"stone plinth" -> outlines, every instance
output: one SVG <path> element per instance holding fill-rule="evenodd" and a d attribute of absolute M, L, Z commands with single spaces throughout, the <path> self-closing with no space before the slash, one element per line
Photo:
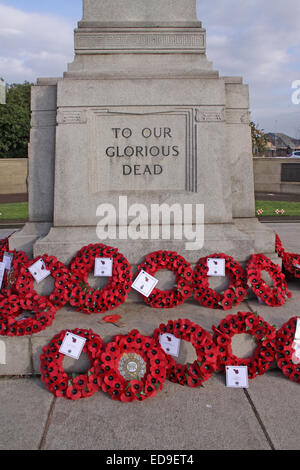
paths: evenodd
<path fill-rule="evenodd" d="M 252 253 L 263 252 L 274 259 L 275 235 L 259 223 L 255 216 L 254 192 L 248 86 L 238 77 L 221 77 L 206 58 L 206 31 L 196 18 L 196 0 L 83 0 L 83 17 L 75 31 L 75 57 L 62 78 L 39 80 L 32 93 L 32 123 L 30 153 L 30 222 L 24 231 L 11 238 L 11 247 L 28 246 L 28 238 L 31 233 L 34 255 L 45 253 L 57 255 L 62 261 L 67 261 L 85 244 L 101 242 L 118 247 L 134 266 L 148 253 L 162 248 L 177 251 L 194 264 L 202 256 L 217 252 L 225 252 L 244 263 Z M 204 204 L 204 246 L 191 250 L 186 247 L 187 238 L 164 240 L 162 234 L 166 221 L 158 219 L 155 223 L 149 216 L 154 205 L 172 207 L 177 204 L 181 209 L 186 205 Z M 98 207 L 103 204 L 116 208 L 116 214 L 109 214 L 106 220 L 117 229 L 127 228 L 140 210 L 140 228 L 143 232 L 152 223 L 160 229 L 157 239 L 142 240 L 115 236 L 108 240 L 98 238 L 96 231 L 102 213 Z M 175 228 L 182 224 L 175 209 L 171 225 Z M 119 211 L 120 197 L 125 198 L 129 212 Z M 195 228 L 201 230 L 200 222 L 191 220 Z M 52 227 L 47 236 L 41 236 L 46 227 Z"/>

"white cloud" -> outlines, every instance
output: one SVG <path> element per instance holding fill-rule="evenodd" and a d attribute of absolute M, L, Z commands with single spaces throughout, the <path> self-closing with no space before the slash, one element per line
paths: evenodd
<path fill-rule="evenodd" d="M 3 76 L 8 83 L 17 82 L 22 82 L 26 80 L 35 82 L 37 77 L 46 76 L 61 76 L 65 70 L 67 63 L 72 60 L 73 40 L 73 27 L 72 22 L 59 17 L 44 14 L 28 13 L 0 4 L 0 76 Z"/>
<path fill-rule="evenodd" d="M 213 0 L 198 0 L 198 15 L 207 31 L 207 55 L 221 75 L 232 75 L 243 76 L 244 82 L 249 84 L 251 108 L 253 119 L 267 130 L 275 131 L 275 121 L 278 121 L 277 129 L 300 138 L 300 106 L 292 103 L 292 83 L 296 80 L 300 80 L 300 35 L 299 30 L 300 0 Z M 73 33 L 74 23 L 69 19 L 52 15 L 29 13 L 0 4 L 0 74 L 9 82 L 35 81 L 37 77 L 48 76 L 61 76 L 73 58 Z"/>
<path fill-rule="evenodd" d="M 198 15 L 207 31 L 207 52 L 209 60 L 213 60 L 215 67 L 223 75 L 236 75 L 244 77 L 244 82 L 249 84 L 252 118 L 267 130 L 280 130 L 300 138 L 300 106 L 292 105 L 292 82 L 300 78 L 300 35 L 299 30 L 300 0 L 242 0 L 214 0 L 213 5 L 207 0 L 198 0 Z"/>

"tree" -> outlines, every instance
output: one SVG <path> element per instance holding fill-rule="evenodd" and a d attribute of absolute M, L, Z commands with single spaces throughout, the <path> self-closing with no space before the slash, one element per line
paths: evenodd
<path fill-rule="evenodd" d="M 8 86 L 5 105 L 0 105 L 0 158 L 16 158 L 27 157 L 28 151 L 28 146 L 30 130 L 30 89 L 32 84 L 25 82 L 22 84 L 12 84 Z"/>
<path fill-rule="evenodd" d="M 265 152 L 267 147 L 268 140 L 266 134 L 265 134 L 263 129 L 259 129 L 259 127 L 253 122 L 250 123 L 252 138 L 252 149 L 253 155 L 264 155 Z"/>

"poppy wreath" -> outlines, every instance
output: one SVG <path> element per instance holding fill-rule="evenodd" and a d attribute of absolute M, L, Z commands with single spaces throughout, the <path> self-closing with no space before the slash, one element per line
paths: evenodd
<path fill-rule="evenodd" d="M 100 357 L 103 350 L 104 344 L 101 338 L 91 330 L 77 329 L 71 330 L 63 330 L 52 339 L 47 346 L 43 348 L 40 358 L 41 381 L 45 384 L 47 389 L 57 397 L 63 397 L 70 400 L 76 400 L 82 398 L 91 396 L 101 389 L 101 377 L 99 374 Z M 63 367 L 63 363 L 65 355 L 59 352 L 60 347 L 63 341 L 65 336 L 68 331 L 76 335 L 86 339 L 82 352 L 87 354 L 90 362 L 90 366 L 86 374 L 70 374 L 66 373 Z"/>
<path fill-rule="evenodd" d="M 167 270 L 171 270 L 176 275 L 176 283 L 173 289 L 163 291 L 155 287 L 148 298 L 141 294 L 146 303 L 153 308 L 173 308 L 185 302 L 193 293 L 193 270 L 190 264 L 181 256 L 177 252 L 165 251 L 157 251 L 147 255 L 143 263 L 138 266 L 138 274 L 142 270 L 153 276 L 157 271 L 162 269 Z"/>
<path fill-rule="evenodd" d="M 276 234 L 275 250 L 278 256 L 282 258 L 283 270 L 284 273 L 288 279 L 294 279 L 292 278 L 300 279 L 300 255 L 293 253 L 289 253 L 284 250 L 282 243 L 278 235 Z"/>
<path fill-rule="evenodd" d="M 101 365 L 103 381 L 102 384 L 102 390 L 109 393 L 113 400 L 118 400 L 123 402 L 142 401 L 148 398 L 156 395 L 157 391 L 161 390 L 166 378 L 166 371 L 167 361 L 166 356 L 159 343 L 153 338 L 141 335 L 137 330 L 133 330 L 127 335 L 119 335 L 113 338 L 113 341 L 107 344 L 105 349 L 101 356 L 102 365 Z"/>
<path fill-rule="evenodd" d="M 30 293 L 38 295 L 34 289 L 34 283 L 35 281 L 28 268 L 40 259 L 44 261 L 47 270 L 50 271 L 50 275 L 54 280 L 54 288 L 50 295 L 45 297 L 58 309 L 62 308 L 68 302 L 68 292 L 69 288 L 68 285 L 71 275 L 67 267 L 55 257 L 44 254 L 21 266 L 15 285 L 15 289 L 19 295 L 25 295 Z"/>
<path fill-rule="evenodd" d="M 217 347 L 218 353 L 218 363 L 217 370 L 223 371 L 226 365 L 237 366 L 248 366 L 248 378 L 253 379 L 259 375 L 263 375 L 271 366 L 275 359 L 275 344 L 276 332 L 275 328 L 263 320 L 260 316 L 255 313 L 249 312 L 239 312 L 235 315 L 229 315 L 221 321 L 218 327 L 213 326 L 214 335 L 213 339 Z M 252 356 L 248 358 L 240 358 L 234 355 L 232 351 L 232 337 L 237 334 L 248 334 L 254 337 L 257 346 Z"/>
<path fill-rule="evenodd" d="M 106 311 L 115 309 L 126 300 L 131 289 L 132 275 L 131 266 L 125 257 L 115 248 L 100 244 L 84 246 L 76 255 L 70 265 L 70 269 L 73 275 L 77 275 L 79 280 L 71 285 L 71 290 L 69 296 L 69 301 L 71 305 L 77 308 L 77 310 L 88 314 L 97 313 L 105 313 Z M 111 258 L 113 261 L 112 275 L 107 285 L 102 289 L 94 289 L 88 283 L 88 276 L 91 272 L 94 266 L 96 258 Z"/>
<path fill-rule="evenodd" d="M 154 331 L 153 336 L 158 343 L 162 334 L 171 334 L 180 339 L 190 342 L 195 349 L 197 357 L 193 364 L 179 364 L 172 356 L 167 354 L 167 378 L 172 382 L 182 385 L 187 385 L 191 387 L 202 387 L 203 382 L 207 381 L 216 370 L 217 362 L 217 350 L 210 334 L 200 326 L 187 319 L 170 321 L 166 324 L 162 324 Z"/>
<path fill-rule="evenodd" d="M 5 272 L 2 285 L 1 292 L 4 296 L 8 296 L 12 293 L 17 293 L 15 286 L 15 284 L 21 268 L 24 264 L 29 262 L 29 258 L 24 251 L 9 250 L 7 244 L 7 249 L 0 250 L 0 260 L 2 261 L 5 252 L 12 254 L 13 258 L 12 257 L 11 269 L 9 273 L 6 270 Z"/>
<path fill-rule="evenodd" d="M 195 268 L 193 277 L 194 281 L 194 298 L 202 305 L 208 308 L 217 309 L 229 310 L 235 306 L 239 305 L 245 298 L 247 294 L 248 285 L 247 284 L 246 272 L 237 261 L 235 261 L 232 257 L 222 253 L 218 253 L 200 259 Z M 208 266 L 207 262 L 208 258 L 225 259 L 225 272 L 230 281 L 228 288 L 222 293 L 218 293 L 209 286 Z"/>
<path fill-rule="evenodd" d="M 300 360 L 295 356 L 294 341 L 295 337 L 295 333 L 298 317 L 292 317 L 289 321 L 284 324 L 277 332 L 276 339 L 276 359 L 278 367 L 282 370 L 283 374 L 289 379 L 298 383 L 300 383 Z"/>
<path fill-rule="evenodd" d="M 24 296 L 19 296 L 12 294 L 0 301 L 0 335 L 5 336 L 25 336 L 34 334 L 46 329 L 47 327 L 51 325 L 55 316 L 56 309 L 46 297 L 42 297 L 31 293 Z"/>
<path fill-rule="evenodd" d="M 291 297 L 292 293 L 288 290 L 285 276 L 282 272 L 280 266 L 275 264 L 263 254 L 258 254 L 251 257 L 247 264 L 247 273 L 248 279 L 251 284 L 253 291 L 258 298 L 267 305 L 274 307 L 283 305 L 286 301 L 286 299 Z M 261 271 L 265 271 L 269 274 L 273 281 L 273 288 L 268 286 L 261 276 Z"/>

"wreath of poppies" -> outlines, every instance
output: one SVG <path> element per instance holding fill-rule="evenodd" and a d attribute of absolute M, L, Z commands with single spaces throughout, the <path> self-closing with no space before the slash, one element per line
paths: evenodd
<path fill-rule="evenodd" d="M 250 379 L 263 374 L 270 368 L 275 359 L 275 344 L 276 332 L 275 328 L 267 323 L 257 314 L 250 312 L 240 312 L 235 315 L 229 315 L 221 321 L 218 327 L 213 326 L 214 335 L 213 339 L 218 349 L 218 370 L 224 370 L 226 365 L 237 366 L 248 366 L 248 375 Z M 232 351 L 232 337 L 237 334 L 243 334 L 245 333 L 253 336 L 257 344 L 257 346 L 252 356 L 248 358 L 240 358 L 234 355 Z"/>
<path fill-rule="evenodd" d="M 71 287 L 71 291 L 69 295 L 69 301 L 71 305 L 77 308 L 77 310 L 88 314 L 95 313 L 104 313 L 108 310 L 112 310 L 116 308 L 126 300 L 131 289 L 132 275 L 131 266 L 125 257 L 115 248 L 100 244 L 84 246 L 76 255 L 70 265 L 71 272 L 79 277 L 79 281 L 74 283 Z M 111 258 L 113 262 L 112 274 L 107 285 L 102 289 L 94 289 L 88 283 L 88 276 L 92 271 L 96 258 Z"/>
<path fill-rule="evenodd" d="M 3 280 L 1 291 L 3 295 L 8 296 L 12 293 L 17 293 L 15 286 L 16 281 L 20 271 L 21 267 L 25 264 L 29 262 L 29 259 L 25 252 L 21 251 L 11 250 L 8 249 L 8 245 L 4 245 L 5 247 L 1 253 L 0 249 L 0 258 L 2 262 L 5 251 L 13 256 L 12 257 L 11 268 L 9 272 L 6 269 Z"/>
<path fill-rule="evenodd" d="M 248 279 L 251 284 L 254 293 L 261 301 L 270 306 L 275 307 L 283 305 L 286 301 L 286 299 L 291 297 L 292 295 L 288 289 L 285 276 L 282 272 L 280 266 L 275 264 L 263 254 L 258 254 L 251 257 L 247 264 L 247 271 Z M 262 278 L 261 271 L 265 271 L 269 274 L 273 281 L 273 288 L 268 286 Z"/>
<path fill-rule="evenodd" d="M 173 308 L 185 302 L 185 300 L 191 296 L 193 292 L 193 270 L 190 264 L 181 256 L 177 252 L 163 251 L 157 251 L 147 255 L 143 263 L 138 266 L 138 273 L 143 270 L 150 275 L 154 276 L 158 270 L 171 270 L 176 275 L 176 283 L 173 289 L 163 291 L 155 287 L 149 297 L 142 296 L 146 303 L 153 308 Z"/>
<path fill-rule="evenodd" d="M 5 336 L 25 336 L 37 333 L 45 329 L 52 324 L 55 314 L 57 310 L 46 297 L 42 297 L 31 293 L 24 296 L 19 296 L 12 294 L 7 297 L 0 300 L 0 335 Z"/>
<path fill-rule="evenodd" d="M 223 253 L 217 253 L 200 259 L 195 268 L 193 277 L 195 290 L 194 293 L 194 298 L 203 306 L 208 308 L 228 310 L 238 305 L 243 301 L 247 294 L 248 285 L 245 271 L 235 259 Z M 207 260 L 210 258 L 225 259 L 225 272 L 230 281 L 228 288 L 223 293 L 219 293 L 209 287 L 208 265 Z"/>
<path fill-rule="evenodd" d="M 45 262 L 45 269 L 49 271 L 51 276 L 54 280 L 54 288 L 50 295 L 45 297 L 58 309 L 62 308 L 68 302 L 68 285 L 70 278 L 70 273 L 67 267 L 53 256 L 49 256 L 46 254 L 26 263 L 20 267 L 19 274 L 15 283 L 15 288 L 19 295 L 25 295 L 29 293 L 36 295 L 38 295 L 34 288 L 34 278 L 28 268 L 41 259 Z"/>
<path fill-rule="evenodd" d="M 275 250 L 279 257 L 282 258 L 283 270 L 284 273 L 288 279 L 300 279 L 300 255 L 293 253 L 289 253 L 284 250 L 281 240 L 277 234 L 276 235 Z"/>
<path fill-rule="evenodd" d="M 120 335 L 115 337 L 112 342 L 108 343 L 104 351 L 101 356 L 102 363 L 101 367 L 103 380 L 102 385 L 102 390 L 109 393 L 114 400 L 118 400 L 123 402 L 142 401 L 148 398 L 156 395 L 157 391 L 161 390 L 166 378 L 166 371 L 167 361 L 166 356 L 159 343 L 153 338 L 141 335 L 137 330 L 133 330 L 127 335 Z"/>
<path fill-rule="evenodd" d="M 48 345 L 43 348 L 40 358 L 41 362 L 40 371 L 41 369 L 41 381 L 45 384 L 47 389 L 57 397 L 63 397 L 67 399 L 74 400 L 92 396 L 95 392 L 100 390 L 102 378 L 99 372 L 100 357 L 103 350 L 104 344 L 101 338 L 91 330 L 77 329 L 72 330 L 66 330 L 62 331 L 52 339 Z M 86 374 L 70 374 L 66 373 L 63 367 L 63 363 L 65 355 L 59 352 L 60 347 L 68 331 L 78 336 L 83 337 L 86 341 L 84 346 L 82 352 L 87 353 L 90 363 L 90 367 Z"/>
<path fill-rule="evenodd" d="M 284 324 L 277 332 L 276 339 L 276 359 L 278 367 L 282 370 L 283 374 L 289 379 L 298 383 L 300 383 L 300 360 L 295 354 L 294 344 L 295 334 L 298 317 L 292 317 L 289 321 Z"/>
<path fill-rule="evenodd" d="M 197 357 L 193 364 L 179 364 L 171 355 L 167 354 L 167 378 L 172 382 L 182 385 L 187 385 L 191 387 L 201 387 L 203 383 L 208 380 L 216 369 L 217 363 L 217 350 L 210 334 L 200 326 L 187 319 L 170 321 L 166 324 L 162 324 L 153 332 L 153 337 L 159 342 L 162 335 L 166 335 L 170 334 L 181 340 L 189 341 L 195 349 Z"/>

